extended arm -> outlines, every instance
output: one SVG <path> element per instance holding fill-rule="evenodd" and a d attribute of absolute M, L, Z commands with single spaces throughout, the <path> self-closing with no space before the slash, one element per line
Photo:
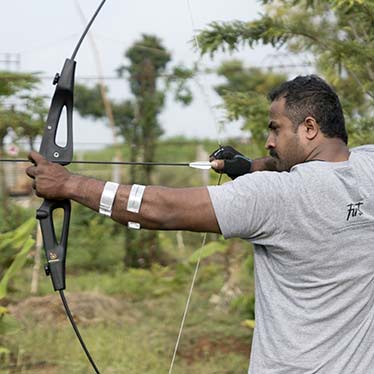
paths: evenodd
<path fill-rule="evenodd" d="M 136 222 L 140 224 L 142 228 L 166 230 L 186 230 L 200 232 L 209 232 L 220 233 L 220 231 L 208 192 L 207 187 L 191 188 L 170 188 L 154 186 L 147 186 L 145 190 L 139 213 L 129 213 L 126 209 L 131 186 L 121 185 L 117 192 L 112 211 L 112 218 L 121 223 L 127 225 L 128 221 Z M 94 210 L 99 212 L 99 205 L 102 192 L 106 182 L 95 179 L 69 173 L 65 168 L 60 165 L 48 162 L 36 152 L 32 152 L 29 158 L 36 164 L 27 169 L 27 174 L 34 179 L 34 187 L 38 196 L 50 199 L 71 199 Z"/>

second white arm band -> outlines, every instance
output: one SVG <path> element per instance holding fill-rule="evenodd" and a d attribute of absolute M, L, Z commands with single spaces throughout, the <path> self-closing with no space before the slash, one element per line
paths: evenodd
<path fill-rule="evenodd" d="M 145 188 L 146 186 L 142 185 L 134 184 L 131 189 L 130 192 L 127 205 L 127 211 L 133 212 L 135 213 L 139 213 Z"/>

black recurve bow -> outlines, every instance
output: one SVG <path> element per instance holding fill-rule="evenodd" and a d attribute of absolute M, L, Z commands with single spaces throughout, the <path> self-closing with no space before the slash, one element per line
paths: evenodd
<path fill-rule="evenodd" d="M 74 92 L 74 83 L 76 62 L 74 60 L 82 42 L 94 20 L 104 4 L 106 0 L 102 0 L 86 27 L 79 40 L 70 59 L 66 59 L 64 65 L 60 74 L 56 74 L 53 83 L 56 87 L 49 110 L 40 148 L 40 154 L 50 161 L 55 161 L 64 160 L 60 163 L 67 165 L 72 161 L 73 155 L 73 142 L 72 123 Z M 36 218 L 40 221 L 44 247 L 47 260 L 45 267 L 46 274 L 51 276 L 53 286 L 55 291 L 59 291 L 66 313 L 70 321 L 82 347 L 95 372 L 100 373 L 87 348 L 81 336 L 70 311 L 63 291 L 65 288 L 65 267 L 71 209 L 71 205 L 70 200 L 51 200 L 45 199 L 36 214 Z M 63 146 L 58 145 L 56 141 L 58 130 L 62 125 L 59 123 L 62 112 L 66 108 L 66 144 Z M 62 209 L 64 214 L 62 228 L 59 238 L 56 235 L 55 227 L 53 219 L 53 212 L 57 209 Z"/>

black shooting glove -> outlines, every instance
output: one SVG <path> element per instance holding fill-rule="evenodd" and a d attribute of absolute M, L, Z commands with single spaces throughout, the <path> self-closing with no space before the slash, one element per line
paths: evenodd
<path fill-rule="evenodd" d="M 219 159 L 224 160 L 224 168 L 220 171 L 228 175 L 232 180 L 240 176 L 251 172 L 252 160 L 246 157 L 242 154 L 230 146 L 222 146 L 214 151 L 210 156 L 209 160 L 211 161 L 215 159 Z"/>

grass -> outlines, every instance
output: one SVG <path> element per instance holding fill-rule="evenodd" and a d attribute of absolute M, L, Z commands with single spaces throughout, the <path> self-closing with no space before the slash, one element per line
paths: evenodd
<path fill-rule="evenodd" d="M 184 246 L 178 247 L 176 232 L 159 232 L 160 245 L 170 256 L 170 268 L 156 266 L 149 270 L 135 270 L 123 271 L 124 237 L 123 228 L 74 204 L 70 232 L 70 240 L 67 261 L 67 298 L 85 341 L 102 373 L 159 374 L 168 372 L 194 268 L 185 262 L 190 254 L 202 244 L 201 234 L 183 233 Z M 11 290 L 5 303 L 19 322 L 20 329 L 13 335 L 0 335 L 0 345 L 9 349 L 10 355 L 0 354 L 0 374 L 76 374 L 93 372 L 63 311 L 58 294 L 54 293 L 50 279 L 43 276 L 41 269 L 39 287 L 37 296 L 29 294 L 32 263 L 11 283 Z M 204 261 L 200 270 L 172 374 L 191 373 L 207 374 L 212 373 L 247 373 L 251 331 L 241 326 L 241 322 L 248 317 L 238 308 L 218 308 L 209 301 L 211 296 L 219 292 L 224 282 L 229 254 L 225 260 L 219 253 Z M 201 172 L 183 168 L 158 168 L 153 183 L 174 186 L 202 185 Z M 196 159 L 195 145 L 165 144 L 157 155 L 157 160 L 186 161 Z M 111 179 L 111 167 L 106 167 L 71 165 L 71 170 L 104 179 Z M 27 214 L 34 214 L 34 209 L 23 213 L 17 208 L 8 220 L 11 226 L 15 227 L 26 219 Z M 86 153 L 85 159 L 111 159 L 114 153 L 113 149 L 107 149 L 100 152 Z M 251 295 L 253 283 L 246 273 L 238 284 L 245 295 Z M 210 183 L 216 184 L 217 175 L 210 172 Z M 122 170 L 125 182 L 130 169 L 125 166 Z M 214 150 L 215 145 L 207 142 L 205 150 Z M 125 151 L 122 159 L 129 159 Z M 218 238 L 208 236 L 212 241 Z"/>
<path fill-rule="evenodd" d="M 193 270 L 188 266 L 179 266 L 175 269 L 156 267 L 151 270 L 133 270 L 126 272 L 68 274 L 68 288 L 67 297 L 86 343 L 102 373 L 110 374 L 137 373 L 159 374 L 168 372 Z M 210 262 L 202 266 L 192 299 L 173 373 L 233 373 L 238 374 L 247 372 L 251 331 L 241 326 L 243 316 L 230 309 L 218 309 L 208 301 L 210 296 L 219 290 L 223 283 L 221 264 Z M 24 373 L 53 374 L 67 373 L 78 374 L 92 372 L 71 327 L 62 313 L 58 295 L 52 293 L 49 279 L 43 278 L 41 282 L 39 296 L 33 300 L 33 304 L 17 304 L 22 328 L 17 334 L 6 337 L 6 342 L 12 353 L 10 367 L 3 364 L 0 372 L 6 374 Z M 25 291 L 28 277 L 27 271 L 14 285 L 14 300 L 31 300 Z M 86 301 L 84 295 L 91 295 Z"/>

